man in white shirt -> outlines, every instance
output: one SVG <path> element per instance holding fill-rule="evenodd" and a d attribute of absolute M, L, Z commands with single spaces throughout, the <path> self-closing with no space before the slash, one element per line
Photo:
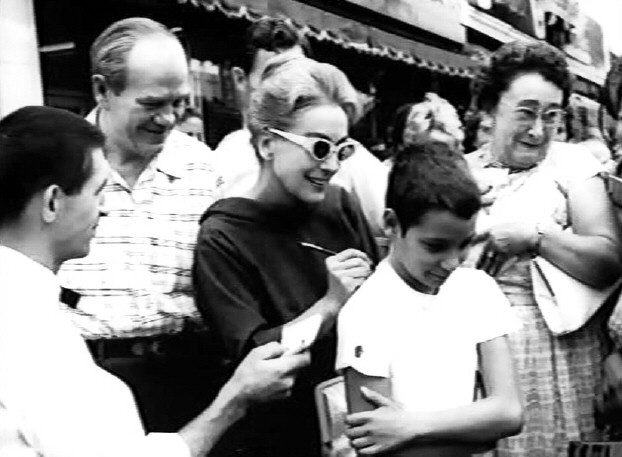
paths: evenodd
<path fill-rule="evenodd" d="M 243 115 L 245 117 L 252 91 L 260 84 L 263 73 L 270 58 L 277 54 L 287 53 L 309 55 L 310 51 L 308 44 L 292 24 L 285 19 L 263 18 L 250 26 L 246 37 L 248 57 L 245 70 L 237 66 L 232 69 L 235 86 Z M 388 170 L 372 153 L 359 143 L 355 153 L 342 164 L 332 182 L 346 189 L 361 207 L 375 236 L 383 236 L 382 221 L 385 194 L 388 176 Z M 223 197 L 234 197 L 243 196 L 250 191 L 255 184 L 259 175 L 260 164 L 250 140 L 250 133 L 246 127 L 233 132 L 224 137 L 214 152 L 217 169 L 223 180 L 219 195 Z"/>
<path fill-rule="evenodd" d="M 0 455 L 27 457 L 124 457 L 196 457 L 205 455 L 228 427 L 244 415 L 250 404 L 287 395 L 292 385 L 294 372 L 309 362 L 306 354 L 286 354 L 278 342 L 263 346 L 250 353 L 219 393 L 213 403 L 177 433 L 145 434 L 131 391 L 122 381 L 95 365 L 77 328 L 59 307 L 60 288 L 54 274 L 65 260 L 86 256 L 100 216 L 104 211 L 103 189 L 111 172 L 103 153 L 104 137 L 98 129 L 80 117 L 66 111 L 43 107 L 25 107 L 0 120 Z"/>

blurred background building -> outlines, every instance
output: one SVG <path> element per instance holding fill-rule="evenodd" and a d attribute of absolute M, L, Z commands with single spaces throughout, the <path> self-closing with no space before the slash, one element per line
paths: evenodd
<path fill-rule="evenodd" d="M 24 104 L 44 103 L 85 114 L 94 106 L 89 84 L 88 49 L 93 39 L 109 24 L 124 17 L 145 16 L 160 21 L 177 32 L 191 57 L 194 95 L 192 104 L 204 114 L 206 142 L 213 147 L 227 133 L 242 124 L 229 69 L 245 60 L 244 33 L 250 24 L 265 15 L 289 18 L 309 38 L 315 59 L 332 63 L 343 69 L 367 101 L 368 112 L 352 134 L 371 147 L 382 145 L 388 123 L 396 107 L 405 102 L 420 100 L 425 92 L 433 91 L 450 101 L 462 115 L 471 106 L 471 81 L 476 70 L 500 44 L 513 40 L 545 40 L 563 50 L 576 77 L 573 101 L 578 114 L 572 118 L 579 130 L 599 122 L 598 95 L 612 57 L 605 41 L 601 24 L 587 14 L 578 0 L 162 0 L 0 0 L 0 116 Z"/>

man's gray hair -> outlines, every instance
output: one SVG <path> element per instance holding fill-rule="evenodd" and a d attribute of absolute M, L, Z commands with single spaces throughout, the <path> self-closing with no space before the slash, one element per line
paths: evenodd
<path fill-rule="evenodd" d="M 139 39 L 152 35 L 161 35 L 168 36 L 177 41 L 180 41 L 169 29 L 159 22 L 146 18 L 135 17 L 120 20 L 107 27 L 95 40 L 90 48 L 91 75 L 102 75 L 115 93 L 119 93 L 125 89 L 127 78 L 127 56 Z"/>

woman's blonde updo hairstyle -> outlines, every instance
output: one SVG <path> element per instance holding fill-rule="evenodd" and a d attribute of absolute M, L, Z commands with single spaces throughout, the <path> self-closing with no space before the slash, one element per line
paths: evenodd
<path fill-rule="evenodd" d="M 437 130 L 445 133 L 455 139 L 459 145 L 464 139 L 464 135 L 463 126 L 456 109 L 447 100 L 432 92 L 425 93 L 422 103 L 429 111 L 430 124 L 426 131 Z"/>
<path fill-rule="evenodd" d="M 303 56 L 284 53 L 271 58 L 262 76 L 261 83 L 252 96 L 248 116 L 248 126 L 251 132 L 253 145 L 257 151 L 259 137 L 268 127 L 286 131 L 293 127 L 299 114 L 310 108 L 327 104 L 340 106 L 346 112 L 350 126 L 360 118 L 361 110 L 357 93 L 343 72 L 334 66 L 326 63 L 321 63 Z"/>

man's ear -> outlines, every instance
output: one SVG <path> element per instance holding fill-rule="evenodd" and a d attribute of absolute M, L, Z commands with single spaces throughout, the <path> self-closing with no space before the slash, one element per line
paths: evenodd
<path fill-rule="evenodd" d="M 240 111 L 245 118 L 244 122 L 246 126 L 246 117 L 250 100 L 250 87 L 247 74 L 242 68 L 236 66 L 231 69 L 231 78 L 233 85 L 236 98 L 236 102 Z"/>
<path fill-rule="evenodd" d="M 248 79 L 245 71 L 239 67 L 235 66 L 231 68 L 231 75 L 234 86 L 236 90 L 245 92 L 247 88 L 247 81 Z"/>
<path fill-rule="evenodd" d="M 384 231 L 387 237 L 393 238 L 400 234 L 401 230 L 400 229 L 399 222 L 395 213 L 393 209 L 387 207 L 384 212 L 383 217 Z"/>
<path fill-rule="evenodd" d="M 482 115 L 485 116 L 489 117 L 491 121 L 491 126 L 494 130 L 494 128 L 496 124 L 496 119 L 498 112 L 498 106 L 495 106 L 489 110 L 485 110 Z"/>
<path fill-rule="evenodd" d="M 57 220 L 60 211 L 62 207 L 62 203 L 61 198 L 64 194 L 61 188 L 57 185 L 51 185 L 43 190 L 42 194 L 41 216 L 44 222 L 48 223 L 52 223 Z"/>
<path fill-rule="evenodd" d="M 265 134 L 261 135 L 257 143 L 258 150 L 259 154 L 264 161 L 271 161 L 274 156 L 273 147 L 274 149 L 274 138 L 270 135 Z"/>
<path fill-rule="evenodd" d="M 105 109 L 109 108 L 109 102 L 111 90 L 104 76 L 99 74 L 91 75 L 91 80 L 92 86 L 93 96 L 96 101 L 98 105 Z"/>

